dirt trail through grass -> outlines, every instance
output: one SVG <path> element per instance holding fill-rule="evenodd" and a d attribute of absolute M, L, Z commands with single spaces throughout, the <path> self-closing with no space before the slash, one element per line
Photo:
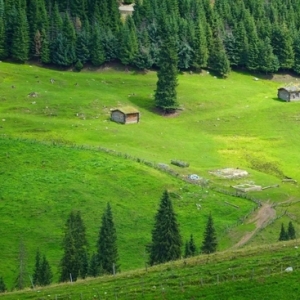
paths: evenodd
<path fill-rule="evenodd" d="M 276 216 L 276 212 L 274 208 L 273 209 L 273 205 L 268 202 L 262 205 L 255 214 L 247 223 L 255 223 L 256 226 L 254 230 L 250 232 L 248 232 L 241 238 L 239 242 L 234 245 L 233 248 L 238 248 L 242 246 L 248 242 L 259 230 L 267 225 L 269 221 L 275 218 Z"/>

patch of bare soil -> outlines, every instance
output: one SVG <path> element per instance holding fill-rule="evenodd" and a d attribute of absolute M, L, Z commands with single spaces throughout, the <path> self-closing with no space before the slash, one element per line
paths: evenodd
<path fill-rule="evenodd" d="M 233 248 L 238 248 L 246 244 L 259 230 L 263 228 L 272 220 L 276 217 L 276 212 L 272 204 L 268 203 L 265 203 L 255 212 L 254 216 L 246 223 L 255 223 L 256 227 L 254 230 L 245 234 L 238 243 L 233 246 Z"/>
<path fill-rule="evenodd" d="M 299 81 L 300 84 L 300 76 L 293 73 L 279 73 L 277 74 L 273 74 L 271 80 L 273 81 L 280 82 L 289 83 L 293 82 L 294 83 Z"/>

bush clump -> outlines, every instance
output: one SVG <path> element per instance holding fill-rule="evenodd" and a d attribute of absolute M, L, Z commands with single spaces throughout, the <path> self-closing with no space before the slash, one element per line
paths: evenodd
<path fill-rule="evenodd" d="M 184 168 L 187 167 L 189 167 L 189 163 L 183 161 L 175 160 L 171 160 L 171 164 Z"/>

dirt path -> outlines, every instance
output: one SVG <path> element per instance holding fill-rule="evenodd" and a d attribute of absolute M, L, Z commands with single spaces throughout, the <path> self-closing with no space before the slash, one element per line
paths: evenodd
<path fill-rule="evenodd" d="M 242 246 L 248 242 L 259 230 L 265 226 L 268 222 L 276 217 L 276 212 L 275 210 L 270 203 L 264 203 L 258 210 L 255 214 L 247 223 L 255 223 L 256 227 L 253 231 L 246 233 L 237 244 L 236 244 L 231 248 L 237 248 Z"/>

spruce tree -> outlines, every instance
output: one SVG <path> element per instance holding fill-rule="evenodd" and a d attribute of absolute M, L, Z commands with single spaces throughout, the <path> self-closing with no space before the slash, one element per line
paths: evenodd
<path fill-rule="evenodd" d="M 11 43 L 11 57 L 15 60 L 19 62 L 25 62 L 29 57 L 29 38 L 28 25 L 26 13 L 24 9 L 22 9 L 20 1 L 19 0 L 19 4 L 16 6 L 17 14 L 16 14 L 18 22 L 17 21 L 13 30 L 12 38 Z"/>
<path fill-rule="evenodd" d="M 136 29 L 133 20 L 131 16 L 127 16 L 125 23 L 120 33 L 121 35 L 119 49 L 119 58 L 124 65 L 126 66 L 133 63 L 136 55 L 138 51 L 138 43 Z"/>
<path fill-rule="evenodd" d="M 7 289 L 2 276 L 1 278 L 0 276 L 0 293 L 6 292 Z"/>
<path fill-rule="evenodd" d="M 97 253 L 98 267 L 100 271 L 100 274 L 113 274 L 113 270 L 118 273 L 119 269 L 118 261 L 117 236 L 115 226 L 114 224 L 112 212 L 110 204 L 108 203 L 105 211 L 102 216 L 102 219 L 97 246 Z"/>
<path fill-rule="evenodd" d="M 95 277 L 99 275 L 100 275 L 100 271 L 98 261 L 98 255 L 94 253 L 93 254 L 91 257 L 89 265 L 88 274 L 90 276 Z"/>
<path fill-rule="evenodd" d="M 216 234 L 213 221 L 211 214 L 210 214 L 208 218 L 204 234 L 204 237 L 201 248 L 202 253 L 206 253 L 207 254 L 215 252 L 217 249 L 217 245 L 218 245 L 217 241 Z"/>
<path fill-rule="evenodd" d="M 104 48 L 102 43 L 101 30 L 100 28 L 95 28 L 92 37 L 91 48 L 90 52 L 91 60 L 92 64 L 97 67 L 101 65 L 105 62 L 105 53 Z"/>
<path fill-rule="evenodd" d="M 185 244 L 184 257 L 186 258 L 191 256 L 191 253 L 189 245 L 189 241 L 186 241 Z"/>
<path fill-rule="evenodd" d="M 63 282 L 71 280 L 76 281 L 78 277 L 85 278 L 87 274 L 87 269 L 86 265 L 87 257 L 87 242 L 86 238 L 85 227 L 82 220 L 80 212 L 76 212 L 72 211 L 66 223 L 65 228 L 65 234 L 63 242 L 63 246 L 64 252 L 60 265 L 61 268 L 60 273 L 60 281 Z"/>
<path fill-rule="evenodd" d="M 197 251 L 193 236 L 191 233 L 189 244 L 190 252 L 191 252 L 191 256 L 194 256 L 195 255 Z"/>
<path fill-rule="evenodd" d="M 35 266 L 34 270 L 33 275 L 32 277 L 34 286 L 38 286 L 42 284 L 40 283 L 41 271 L 41 261 L 40 252 L 41 251 L 37 250 L 35 258 Z"/>
<path fill-rule="evenodd" d="M 294 63 L 293 70 L 298 74 L 300 74 L 300 31 L 297 32 L 294 42 L 294 53 L 295 55 L 294 59 Z"/>
<path fill-rule="evenodd" d="M 264 39 L 266 40 L 260 41 L 260 42 L 258 62 L 259 62 L 259 70 L 260 70 L 266 73 L 273 73 L 279 70 L 279 65 L 278 58 L 273 54 L 273 50 L 269 38 Z"/>
<path fill-rule="evenodd" d="M 288 234 L 285 229 L 283 222 L 281 225 L 281 229 L 279 237 L 279 241 L 284 241 L 288 240 Z"/>
<path fill-rule="evenodd" d="M 179 259 L 181 256 L 181 251 L 182 241 L 176 216 L 174 212 L 172 203 L 168 192 L 164 190 L 161 200 L 155 219 L 154 227 L 152 231 L 152 240 L 150 245 L 148 248 L 149 254 L 149 264 L 151 265 L 158 264 L 173 260 Z"/>
<path fill-rule="evenodd" d="M 155 91 L 155 106 L 160 109 L 167 113 L 173 113 L 178 107 L 176 87 L 177 87 L 178 65 L 178 59 L 176 41 L 176 34 L 168 21 L 162 21 L 161 32 L 161 45 L 159 55 L 159 69 L 157 73 L 158 79 L 157 83 L 157 87 Z"/>
<path fill-rule="evenodd" d="M 288 232 L 287 230 L 288 239 L 293 240 L 291 239 L 296 239 L 296 234 L 295 229 L 291 221 L 290 221 L 288 225 Z"/>
<path fill-rule="evenodd" d="M 217 35 L 213 40 L 212 44 L 212 48 L 210 52 L 209 63 L 209 67 L 223 77 L 227 77 L 230 71 L 230 63 L 227 57 L 224 46 L 220 37 Z"/>
<path fill-rule="evenodd" d="M 41 268 L 40 275 L 40 282 L 41 286 L 43 286 L 50 285 L 52 281 L 52 273 L 50 265 L 44 254 L 41 263 L 40 270 Z"/>
<path fill-rule="evenodd" d="M 4 4 L 3 0 L 0 0 L 0 59 L 4 59 L 6 58 L 8 54 L 6 40 L 5 19 L 4 21 L 4 18 L 5 17 L 4 10 Z"/>

